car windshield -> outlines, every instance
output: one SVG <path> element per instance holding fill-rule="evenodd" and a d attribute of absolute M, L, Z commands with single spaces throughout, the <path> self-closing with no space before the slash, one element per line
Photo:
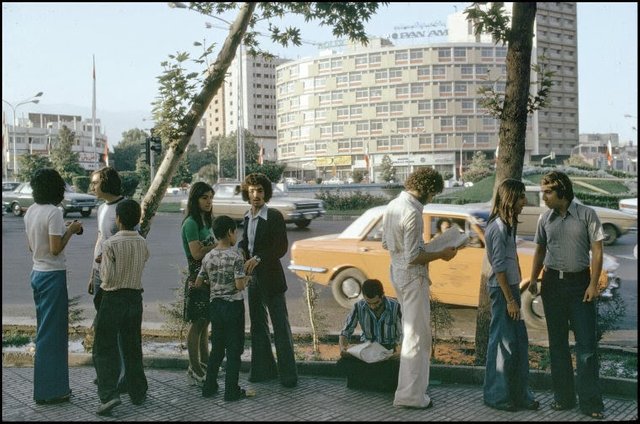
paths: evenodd
<path fill-rule="evenodd" d="M 384 207 L 377 207 L 368 210 L 365 212 L 343 231 L 338 237 L 341 239 L 360 239 L 364 236 L 365 232 L 370 226 L 374 222 L 381 218 L 381 216 L 384 210 Z"/>

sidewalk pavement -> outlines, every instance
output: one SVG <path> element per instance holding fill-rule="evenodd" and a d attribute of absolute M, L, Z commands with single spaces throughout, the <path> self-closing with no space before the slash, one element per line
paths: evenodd
<path fill-rule="evenodd" d="M 578 408 L 566 411 L 552 411 L 549 406 L 554 397 L 549 389 L 550 377 L 545 373 L 531 372 L 531 385 L 541 405 L 540 410 L 511 412 L 499 411 L 485 406 L 482 401 L 482 367 L 467 367 L 432 365 L 429 391 L 435 406 L 427 411 L 392 407 L 393 393 L 382 393 L 347 389 L 345 380 L 335 376 L 335 362 L 298 362 L 299 380 L 297 388 L 284 388 L 277 380 L 261 383 L 248 383 L 248 362 L 244 361 L 240 378 L 240 386 L 255 390 L 256 396 L 235 402 L 224 402 L 221 390 L 214 398 L 202 398 L 199 388 L 186 385 L 186 360 L 166 357 L 145 357 L 145 371 L 149 386 L 147 399 L 141 406 L 134 406 L 126 395 L 122 395 L 122 404 L 114 409 L 110 417 L 100 417 L 95 414 L 99 404 L 96 387 L 94 383 L 95 373 L 89 354 L 70 354 L 70 380 L 73 393 L 70 402 L 56 405 L 36 405 L 33 399 L 33 370 L 30 357 L 3 354 L 2 387 L 2 421 L 244 421 L 468 421 L 588 421 L 593 419 L 581 414 Z M 615 379 L 602 379 L 606 421 L 638 421 L 637 380 Z M 224 371 L 217 380 L 224 385 Z"/>

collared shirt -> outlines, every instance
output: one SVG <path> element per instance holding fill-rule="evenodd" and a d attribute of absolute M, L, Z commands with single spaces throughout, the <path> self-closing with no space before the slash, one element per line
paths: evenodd
<path fill-rule="evenodd" d="M 137 231 L 130 231 L 122 230 L 103 242 L 103 249 L 100 276 L 102 283 L 100 287 L 104 290 L 111 291 L 121 289 L 131 289 L 142 290 L 142 276 L 145 264 L 149 257 L 149 253 L 146 241 Z"/>
<path fill-rule="evenodd" d="M 487 285 L 490 287 L 499 287 L 499 285 L 496 274 L 500 272 L 506 273 L 507 280 L 509 285 L 518 285 L 521 280 L 521 276 L 518 264 L 516 243 L 515 242 L 515 233 L 513 228 L 510 236 L 507 230 L 507 226 L 499 216 L 488 223 L 485 234 L 486 246 L 486 253 L 491 266 L 491 271 Z"/>
<path fill-rule="evenodd" d="M 228 301 L 243 300 L 243 295 L 241 291 L 237 290 L 235 283 L 235 279 L 245 277 L 244 266 L 244 258 L 242 252 L 237 248 L 232 247 L 224 249 L 214 249 L 207 253 L 203 259 L 201 268 L 198 276 L 209 281 L 210 285 L 210 301 L 217 298 Z"/>
<path fill-rule="evenodd" d="M 411 264 L 424 249 L 423 230 L 423 205 L 413 196 L 404 190 L 388 204 L 383 216 L 383 247 L 390 252 L 392 267 L 402 270 L 411 270 L 426 275 L 427 267 L 423 264 Z"/>
<path fill-rule="evenodd" d="M 400 344 L 402 334 L 401 311 L 398 301 L 384 296 L 384 302 L 385 308 L 379 319 L 364 300 L 362 299 L 356 303 L 347 318 L 344 326 L 340 334 L 348 338 L 352 335 L 359 322 L 362 332 L 361 341 L 374 341 L 386 346 Z"/>
<path fill-rule="evenodd" d="M 265 203 L 254 217 L 251 210 L 247 211 L 244 215 L 249 217 L 247 232 L 248 242 L 248 250 L 251 256 L 253 255 L 253 251 L 256 231 L 259 218 L 261 218 L 267 222 L 267 206 Z"/>
<path fill-rule="evenodd" d="M 595 211 L 589 207 L 572 201 L 564 218 L 552 209 L 546 211 L 539 216 L 534 242 L 547 248 L 544 263 L 545 267 L 565 272 L 580 272 L 590 266 L 590 257 L 589 253 L 593 242 L 599 241 L 605 238 L 601 223 Z"/>

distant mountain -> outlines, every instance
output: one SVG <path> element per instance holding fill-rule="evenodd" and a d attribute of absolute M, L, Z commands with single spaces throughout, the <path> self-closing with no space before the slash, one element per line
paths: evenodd
<path fill-rule="evenodd" d="M 96 119 L 100 120 L 103 128 L 108 138 L 109 145 L 112 147 L 120 142 L 122 133 L 134 128 L 147 129 L 151 127 L 151 123 L 142 120 L 150 116 L 150 111 L 120 111 L 114 112 L 97 108 L 96 115 Z M 91 119 L 92 115 L 91 111 L 91 107 L 86 107 L 67 104 L 31 104 L 25 105 L 18 109 L 18 117 L 25 116 L 29 113 L 40 113 L 70 115 L 79 115 L 84 119 Z M 12 112 L 10 108 L 6 107 L 3 102 L 3 111 L 7 113 L 6 119 L 12 120 Z"/>

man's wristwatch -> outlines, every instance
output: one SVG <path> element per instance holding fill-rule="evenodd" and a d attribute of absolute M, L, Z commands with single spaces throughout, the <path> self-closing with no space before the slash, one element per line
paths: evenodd
<path fill-rule="evenodd" d="M 258 265 L 261 261 L 261 260 L 260 256 L 256 255 L 255 254 L 253 258 L 255 259 L 255 260 Z"/>

